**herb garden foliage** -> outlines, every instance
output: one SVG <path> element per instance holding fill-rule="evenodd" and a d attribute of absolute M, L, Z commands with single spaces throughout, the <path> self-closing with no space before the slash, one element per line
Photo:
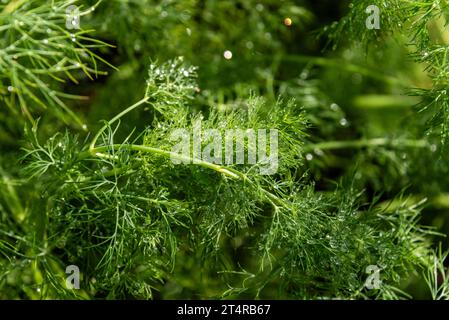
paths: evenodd
<path fill-rule="evenodd" d="M 444 299 L 449 298 L 446 258 L 449 208 L 447 138 L 448 132 L 449 4 L 446 0 L 434 1 L 331 1 L 169 1 L 138 0 L 77 1 L 2 0 L 0 10 L 0 298 L 24 299 L 67 298 L 89 299 L 102 298 L 266 298 L 323 299 L 338 298 L 373 299 L 423 298 Z M 199 121 L 204 129 L 216 129 L 221 134 L 230 129 L 277 129 L 279 134 L 279 166 L 275 175 L 259 175 L 257 165 L 221 165 L 194 158 L 192 164 L 177 164 L 171 151 L 175 142 L 169 137 L 175 128 L 193 131 Z M 66 271 L 68 265 L 77 265 L 81 273 L 80 290 L 66 288 Z M 66 28 L 66 9 L 71 5 L 79 6 L 81 29 Z M 380 7 L 380 30 L 365 27 L 368 5 Z M 368 266 L 380 267 L 380 285 L 370 289 L 366 284 Z M 223 59 L 225 49 L 233 52 L 232 59 Z M 288 17 L 292 24 L 282 22 Z"/>

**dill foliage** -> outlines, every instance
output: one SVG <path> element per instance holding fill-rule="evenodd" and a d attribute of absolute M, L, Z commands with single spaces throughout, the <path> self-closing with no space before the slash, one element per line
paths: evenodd
<path fill-rule="evenodd" d="M 449 298 L 446 245 L 442 236 L 448 233 L 449 185 L 443 178 L 449 171 L 447 155 L 448 109 L 447 15 L 449 10 L 447 1 L 354 1 L 336 6 L 338 22 L 319 20 L 323 10 L 313 1 L 180 2 L 143 0 L 125 1 L 10 0 L 0 4 L 0 298 L 52 299 L 168 299 L 172 298 L 359 299 Z M 275 174 L 261 174 L 265 163 L 241 163 L 220 157 L 219 161 L 174 153 L 176 132 L 194 133 L 200 124 L 202 130 L 223 137 L 231 130 L 276 130 L 278 143 L 268 149 L 279 152 Z M 381 7 L 382 27 L 378 30 L 365 29 L 366 7 L 370 5 Z M 66 10 L 71 4 L 80 7 L 81 29 L 65 29 Z M 66 288 L 66 266 L 77 265 L 81 273 L 80 289 Z M 366 284 L 370 267 L 378 267 L 381 284 L 373 288 Z M 208 136 L 201 140 L 200 149 L 208 148 L 214 137 Z M 248 143 L 242 146 L 245 155 L 258 151 Z M 232 59 L 222 57 L 225 50 L 233 51 Z M 333 50 L 322 51 L 327 42 Z M 223 139 L 217 145 L 225 150 Z"/>

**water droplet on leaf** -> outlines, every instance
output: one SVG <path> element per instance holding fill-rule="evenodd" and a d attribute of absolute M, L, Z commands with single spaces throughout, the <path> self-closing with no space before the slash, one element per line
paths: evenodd
<path fill-rule="evenodd" d="M 346 118 L 342 118 L 340 121 L 340 125 L 344 127 L 348 126 L 349 124 L 348 120 Z"/>
<path fill-rule="evenodd" d="M 233 55 L 231 51 L 227 50 L 226 50 L 223 55 L 226 60 L 230 60 L 231 59 Z"/>
<path fill-rule="evenodd" d="M 284 19 L 284 25 L 290 27 L 292 24 L 292 19 L 288 17 Z"/>

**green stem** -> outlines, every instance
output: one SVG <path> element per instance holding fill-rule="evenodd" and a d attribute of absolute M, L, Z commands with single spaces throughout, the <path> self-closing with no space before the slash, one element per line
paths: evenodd
<path fill-rule="evenodd" d="M 449 209 L 449 193 L 443 193 L 436 194 L 431 196 L 422 194 L 415 194 L 407 196 L 407 199 L 401 199 L 403 198 L 385 200 L 377 205 L 380 209 L 385 210 L 389 209 L 390 210 L 394 210 L 404 205 L 410 205 L 418 203 L 424 199 L 427 199 L 426 203 L 431 206 L 435 208 L 442 209 Z"/>
<path fill-rule="evenodd" d="M 190 162 L 197 165 L 207 168 L 211 169 L 224 174 L 234 179 L 242 179 L 247 178 L 241 173 L 237 174 L 234 170 L 232 171 L 222 166 L 186 156 L 173 152 L 164 150 L 157 148 L 140 145 L 113 144 L 115 145 L 111 145 L 91 148 L 89 151 L 92 155 L 99 157 L 106 158 L 110 158 L 114 156 L 103 153 L 112 149 L 116 150 L 126 148 L 128 148 L 135 151 L 148 152 L 157 154 L 184 162 Z"/>
<path fill-rule="evenodd" d="M 378 71 L 372 68 L 363 67 L 359 65 L 353 64 L 347 61 L 341 59 L 318 57 L 314 56 L 296 55 L 285 55 L 281 57 L 281 60 L 294 62 L 307 63 L 318 65 L 326 67 L 331 67 L 344 70 L 350 72 L 354 73 L 358 73 L 366 77 L 375 79 L 380 80 L 392 85 L 399 85 L 404 86 L 404 81 L 402 80 Z"/>
<path fill-rule="evenodd" d="M 202 167 L 210 169 L 225 175 L 233 179 L 240 180 L 254 184 L 245 174 L 234 169 L 228 168 L 212 163 L 201 160 L 196 158 L 192 158 L 184 155 L 168 151 L 157 148 L 139 145 L 114 144 L 113 145 L 98 147 L 92 149 L 79 155 L 81 159 L 92 155 L 103 158 L 111 158 L 115 157 L 105 153 L 107 151 L 112 149 L 117 150 L 124 148 L 128 148 L 135 151 L 148 152 L 157 154 L 174 159 L 189 163 L 189 162 Z M 288 208 L 288 204 L 277 196 L 262 188 L 259 189 L 274 203 Z"/>
<path fill-rule="evenodd" d="M 244 174 L 229 170 L 221 166 L 198 159 L 192 158 L 176 153 L 156 148 L 139 145 L 122 145 L 118 144 L 110 146 L 95 147 L 97 141 L 103 132 L 112 124 L 128 113 L 145 103 L 150 99 L 147 96 L 124 110 L 109 121 L 99 130 L 93 139 L 89 147 L 89 153 L 97 157 L 110 158 L 111 156 L 103 152 L 110 150 L 109 148 L 118 149 L 126 147 L 136 151 L 150 152 L 158 154 L 185 162 L 191 162 L 200 166 L 214 170 L 235 179 L 240 179 L 240 178 L 248 180 Z M 85 153 L 80 155 L 81 159 L 87 155 Z"/>
<path fill-rule="evenodd" d="M 2 178 L 0 181 L 0 185 L 4 185 L 5 189 L 2 195 L 11 212 L 14 219 L 19 225 L 22 223 L 26 216 L 26 212 L 23 207 L 20 200 L 19 196 L 16 191 L 14 185 L 10 179 L 6 174 L 0 166 L 0 177 Z"/>
<path fill-rule="evenodd" d="M 145 103 L 149 100 L 149 97 L 144 97 L 144 98 L 134 104 L 121 112 L 112 119 L 105 124 L 97 133 L 93 139 L 89 147 L 89 150 L 92 154 L 94 151 L 96 142 L 103 132 L 113 123 L 117 121 L 122 117 L 131 111 Z"/>
<path fill-rule="evenodd" d="M 26 2 L 29 0 L 13 0 L 6 6 L 2 12 L 2 14 L 11 14 Z"/>
<path fill-rule="evenodd" d="M 375 147 L 387 146 L 396 147 L 424 148 L 429 147 L 429 143 L 425 140 L 399 139 L 377 138 L 373 139 L 366 139 L 346 141 L 332 141 L 322 142 L 305 146 L 305 152 L 312 151 L 316 149 L 320 150 L 343 149 L 352 148 Z"/>

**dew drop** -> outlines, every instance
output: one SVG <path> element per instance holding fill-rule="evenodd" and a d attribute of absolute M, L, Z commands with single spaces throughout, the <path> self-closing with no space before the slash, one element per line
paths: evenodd
<path fill-rule="evenodd" d="M 226 60 L 230 60 L 233 56 L 232 52 L 228 50 L 226 50 L 223 54 L 223 55 Z"/>
<path fill-rule="evenodd" d="M 338 111 L 339 110 L 339 106 L 335 103 L 333 103 L 332 105 L 331 103 L 330 109 L 334 111 Z"/>
<path fill-rule="evenodd" d="M 290 27 L 292 24 L 292 19 L 288 17 L 284 19 L 284 25 Z"/>
<path fill-rule="evenodd" d="M 44 39 L 43 42 L 44 44 L 48 44 L 49 43 L 48 39 Z"/>
<path fill-rule="evenodd" d="M 14 91 L 14 87 L 12 86 L 8 86 L 7 90 L 10 92 L 13 92 Z"/>
<path fill-rule="evenodd" d="M 431 152 L 436 152 L 437 150 L 437 145 L 436 144 L 432 144 L 430 147 Z"/>
<path fill-rule="evenodd" d="M 186 69 L 185 71 L 184 69 L 183 74 L 185 77 L 189 77 L 190 74 L 189 73 Z"/>
<path fill-rule="evenodd" d="M 309 161 L 313 160 L 313 155 L 310 153 L 309 152 L 306 156 L 306 160 Z"/>
<path fill-rule="evenodd" d="M 340 125 L 344 127 L 348 126 L 349 124 L 348 120 L 346 118 L 342 118 L 341 120 L 340 118 Z"/>

